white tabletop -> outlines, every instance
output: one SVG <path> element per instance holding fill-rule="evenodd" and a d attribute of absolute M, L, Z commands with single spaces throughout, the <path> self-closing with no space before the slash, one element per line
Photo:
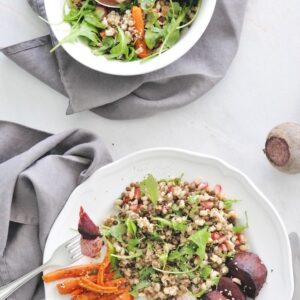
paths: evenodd
<path fill-rule="evenodd" d="M 262 151 L 267 133 L 273 126 L 286 121 L 300 122 L 300 0 L 289 0 L 286 7 L 281 0 L 249 0 L 239 51 L 225 78 L 213 89 L 199 100 L 183 108 L 163 113 L 146 119 L 122 121 L 107 120 L 90 112 L 84 112 L 69 116 L 65 115 L 68 100 L 27 73 L 1 54 L 0 59 L 0 119 L 5 119 L 52 132 L 58 132 L 75 127 L 86 128 L 98 134 L 102 137 L 115 159 L 140 149 L 159 146 L 173 146 L 218 156 L 246 173 L 270 199 L 279 211 L 289 231 L 297 231 L 300 235 L 300 175 L 288 175 L 278 172 L 270 166 Z M 36 18 L 25 1 L 21 0 L 8 1 L 0 0 L 0 24 L 5 23 L 0 29 L 0 46 L 36 36 L 47 32 L 47 27 Z M 12 26 L 17 26 L 21 29 L 18 35 L 11 36 Z"/>

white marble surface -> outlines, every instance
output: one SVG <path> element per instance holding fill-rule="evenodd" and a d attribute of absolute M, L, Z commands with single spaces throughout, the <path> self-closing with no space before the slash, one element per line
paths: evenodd
<path fill-rule="evenodd" d="M 5 119 L 52 132 L 56 132 L 75 127 L 82 127 L 95 132 L 103 138 L 115 159 L 140 149 L 158 146 L 173 146 L 210 154 L 224 159 L 247 174 L 270 199 L 280 212 L 289 231 L 296 231 L 300 234 L 300 175 L 287 175 L 278 172 L 270 166 L 262 151 L 267 133 L 274 126 L 285 121 L 300 122 L 300 0 L 289 0 L 287 5 L 279 0 L 249 0 L 241 42 L 239 51 L 225 79 L 206 95 L 192 104 L 183 108 L 163 113 L 147 119 L 123 121 L 107 120 L 87 111 L 66 117 L 67 99 L 28 74 L 2 55 L 0 55 L 0 119 Z M 0 0 L 0 46 L 4 47 L 3 36 L 8 44 L 47 32 L 47 28 L 34 16 L 24 0 L 5 1 Z M 18 35 L 10 36 L 12 24 L 21 28 Z"/>

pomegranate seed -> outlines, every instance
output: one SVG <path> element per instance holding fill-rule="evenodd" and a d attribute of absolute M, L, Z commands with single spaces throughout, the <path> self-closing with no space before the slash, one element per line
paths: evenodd
<path fill-rule="evenodd" d="M 135 197 L 136 199 L 140 199 L 141 197 L 141 192 L 140 188 L 136 187 L 138 188 L 135 188 Z"/>
<path fill-rule="evenodd" d="M 221 235 L 217 232 L 213 232 L 211 237 L 212 237 L 213 240 L 219 240 L 220 236 Z"/>
<path fill-rule="evenodd" d="M 205 209 L 212 209 L 214 205 L 215 204 L 211 201 L 203 201 L 202 203 L 201 201 L 201 206 Z"/>
<path fill-rule="evenodd" d="M 137 212 L 139 210 L 140 206 L 139 204 L 132 204 L 130 207 L 130 208 L 133 212 Z"/>
<path fill-rule="evenodd" d="M 174 188 L 175 187 L 171 186 L 169 187 L 168 188 L 168 193 L 171 193 L 172 192 L 173 194 L 174 190 Z"/>
<path fill-rule="evenodd" d="M 216 195 L 219 195 L 220 194 L 222 190 L 222 186 L 218 184 L 216 185 L 214 190 Z"/>
<path fill-rule="evenodd" d="M 201 182 L 199 185 L 199 189 L 202 190 L 207 188 L 208 187 L 208 183 L 206 182 Z"/>
<path fill-rule="evenodd" d="M 125 204 L 129 203 L 129 199 L 130 201 L 129 197 L 123 197 L 122 201 L 123 199 L 123 204 Z"/>
<path fill-rule="evenodd" d="M 223 252 L 227 252 L 228 250 L 226 244 L 224 244 L 224 243 L 220 245 L 220 247 L 222 251 Z"/>

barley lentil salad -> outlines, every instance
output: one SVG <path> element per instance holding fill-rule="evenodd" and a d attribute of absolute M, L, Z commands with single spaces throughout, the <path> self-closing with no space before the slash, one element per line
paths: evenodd
<path fill-rule="evenodd" d="M 223 193 L 220 184 L 213 188 L 199 179 L 189 183 L 179 178 L 167 180 L 157 180 L 150 174 L 141 182 L 131 183 L 116 201 L 117 213 L 106 219 L 100 228 L 101 234 L 110 252 L 110 259 L 112 266 L 116 272 L 116 277 L 125 277 L 131 285 L 131 295 L 135 297 L 141 296 L 150 299 L 180 299 L 184 295 L 191 294 L 198 299 L 217 285 L 220 278 L 228 273 L 226 261 L 242 251 L 246 251 L 246 240 L 243 232 L 249 225 L 237 224 L 238 215 L 231 207 L 236 200 L 226 198 Z"/>
<path fill-rule="evenodd" d="M 124 61 L 132 61 L 140 59 L 148 59 L 157 56 L 173 46 L 178 41 L 184 30 L 192 24 L 201 6 L 201 0 L 133 0 L 116 0 L 120 3 L 120 7 L 116 9 L 108 8 L 100 5 L 93 0 L 67 0 L 64 11 L 64 21 L 69 23 L 71 27 L 70 33 L 57 44 L 51 51 L 53 51 L 63 43 L 74 42 L 79 39 L 86 43 L 91 49 L 93 54 L 98 55 L 103 55 L 109 59 L 114 59 Z"/>

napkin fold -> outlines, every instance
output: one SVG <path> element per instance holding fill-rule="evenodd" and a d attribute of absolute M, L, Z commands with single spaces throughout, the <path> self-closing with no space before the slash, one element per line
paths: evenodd
<path fill-rule="evenodd" d="M 106 148 L 100 138 L 88 131 L 80 129 L 73 129 L 54 135 L 11 123 L 0 121 L 0 193 L 1 197 L 0 224 L 0 286 L 8 283 L 42 264 L 42 255 L 47 236 L 53 223 L 72 191 L 98 168 L 110 162 L 111 158 Z M 43 287 L 40 283 L 40 278 L 36 277 L 8 299 L 22 300 L 43 299 Z"/>
<path fill-rule="evenodd" d="M 104 74 L 90 69 L 76 61 L 60 47 L 53 55 L 48 52 L 56 42 L 54 36 L 44 36 L 37 39 L 2 49 L 3 53 L 9 57 L 23 68 L 70 99 L 67 113 L 70 114 L 86 110 L 90 110 L 104 117 L 115 119 L 141 118 L 162 111 L 183 106 L 199 98 L 214 86 L 219 80 L 223 78 L 231 63 L 237 51 L 247 0 L 218 0 L 213 17 L 204 34 L 195 46 L 184 56 L 170 65 L 158 71 L 138 76 L 123 77 Z M 29 4 L 39 15 L 46 17 L 44 5 L 44 0 L 28 0 Z"/>

